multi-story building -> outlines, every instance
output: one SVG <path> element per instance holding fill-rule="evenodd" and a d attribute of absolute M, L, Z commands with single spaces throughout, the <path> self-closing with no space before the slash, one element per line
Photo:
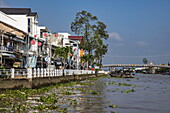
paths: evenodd
<path fill-rule="evenodd" d="M 16 64 L 15 66 L 20 65 L 22 68 L 26 63 L 26 55 L 25 53 L 26 49 L 26 45 L 27 33 L 18 28 L 17 25 L 18 21 L 17 21 L 6 14 L 0 11 L 0 61 L 1 65 L 6 66 L 4 67 L 9 68 L 13 67 L 14 62 L 21 62 L 20 64 Z"/>
<path fill-rule="evenodd" d="M 80 67 L 81 62 L 80 57 L 83 55 L 81 54 L 82 50 L 81 49 L 80 51 L 79 44 L 83 42 L 83 37 L 81 36 L 69 36 L 68 38 L 70 39 L 70 43 L 73 49 L 73 53 L 74 51 L 73 55 L 72 59 L 73 57 L 73 65 L 74 63 L 77 69 Z"/>
<path fill-rule="evenodd" d="M 10 18 L 16 22 L 8 22 L 11 26 L 15 27 L 27 33 L 31 36 L 33 37 L 38 34 L 38 20 L 37 22 L 38 14 L 36 12 L 32 12 L 30 8 L 0 8 L 0 11 L 4 13 Z"/>
<path fill-rule="evenodd" d="M 0 64 L 4 66 L 6 68 L 18 67 L 23 68 L 29 67 L 33 68 L 38 67 L 42 67 L 46 68 L 48 64 L 49 66 L 56 63 L 57 61 L 62 62 L 60 58 L 60 61 L 54 54 L 57 46 L 62 47 L 71 46 L 73 49 L 74 53 L 70 62 L 78 68 L 80 56 L 79 46 L 78 45 L 82 42 L 83 38 L 78 36 L 72 36 L 68 33 L 61 33 L 55 34 L 51 33 L 49 29 L 45 26 L 38 26 L 38 20 L 37 22 L 38 15 L 36 12 L 32 12 L 30 8 L 0 8 L 0 60 Z"/>
<path fill-rule="evenodd" d="M 9 49 L 14 52 L 13 53 L 15 56 L 15 58 L 13 58 L 9 67 L 11 67 L 12 61 L 14 62 L 18 62 L 16 64 L 21 66 L 19 67 L 35 67 L 36 63 L 36 59 L 38 47 L 38 40 L 36 36 L 37 34 L 37 28 L 38 24 L 37 20 L 38 16 L 37 13 L 33 12 L 32 13 L 30 8 L 0 8 L 0 22 L 4 25 L 0 27 L 1 33 L 1 53 L 5 47 L 9 48 L 9 47 L 13 48 L 13 50 Z M 3 57 L 4 56 L 2 52 L 2 54 L 2 63 L 5 64 L 6 62 L 5 57 Z M 18 63 L 19 61 L 19 65 Z"/>

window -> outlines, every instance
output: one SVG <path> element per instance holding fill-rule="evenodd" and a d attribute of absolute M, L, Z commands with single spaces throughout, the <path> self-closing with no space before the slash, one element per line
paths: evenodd
<path fill-rule="evenodd" d="M 31 21 L 29 17 L 28 20 L 28 33 L 32 32 L 31 31 L 30 26 Z"/>

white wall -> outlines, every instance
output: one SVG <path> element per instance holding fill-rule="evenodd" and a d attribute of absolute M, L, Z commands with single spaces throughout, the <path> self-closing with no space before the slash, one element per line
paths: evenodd
<path fill-rule="evenodd" d="M 59 34 L 65 36 L 63 37 L 68 39 L 68 35 L 69 36 L 71 35 L 68 33 L 57 33 Z"/>
<path fill-rule="evenodd" d="M 67 37 L 71 35 L 68 33 L 58 33 L 59 35 L 63 35 L 63 47 L 67 46 L 66 43 L 69 43 L 69 38 Z"/>
<path fill-rule="evenodd" d="M 24 19 L 20 22 L 17 18 L 18 17 L 14 18 L 13 17 L 13 16 L 6 15 L 6 14 L 0 11 L 0 21 L 1 21 L 16 28 L 25 32 L 26 32 L 25 27 L 24 29 L 25 25 L 24 27 L 23 22 L 25 22 L 25 19 Z M 22 15 L 22 18 L 25 18 L 27 17 Z"/>
<path fill-rule="evenodd" d="M 28 20 L 26 16 L 27 15 L 7 15 L 10 17 L 16 20 L 17 22 L 17 24 L 13 26 L 15 27 L 19 27 L 19 29 L 27 33 L 28 33 Z"/>
<path fill-rule="evenodd" d="M 34 35 L 38 35 L 39 34 L 38 31 L 38 23 L 37 18 L 36 18 L 33 16 L 28 16 L 27 19 L 27 30 L 28 28 L 28 18 L 32 19 L 31 20 L 31 32 L 29 34 L 34 37 Z M 37 38 L 37 37 L 36 36 L 36 38 Z"/>
<path fill-rule="evenodd" d="M 31 23 L 32 28 L 31 29 L 32 32 L 29 34 L 34 37 L 34 35 L 37 35 L 38 33 L 38 24 L 36 18 L 33 16 L 29 16 L 29 17 L 26 15 L 8 15 L 0 11 L 0 21 L 1 21 L 7 24 L 19 29 L 20 30 L 25 32 L 28 33 L 28 18 L 31 18 L 32 22 Z"/>

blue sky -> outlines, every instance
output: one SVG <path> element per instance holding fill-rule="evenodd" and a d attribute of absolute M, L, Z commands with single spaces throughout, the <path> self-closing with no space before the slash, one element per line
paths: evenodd
<path fill-rule="evenodd" d="M 105 42 L 110 45 L 108 52 L 104 58 L 104 64 L 108 64 L 112 63 L 117 64 L 142 64 L 142 59 L 146 57 L 150 61 L 156 64 L 166 63 L 170 62 L 170 4 L 170 0 L 0 0 L 0 7 L 25 8 L 31 8 L 33 12 L 37 12 L 39 16 L 39 25 L 44 25 L 48 27 L 51 31 L 56 32 L 68 32 L 72 34 L 70 27 L 72 21 L 74 20 L 76 13 L 85 10 L 89 12 L 98 17 L 99 20 L 103 22 L 107 25 L 107 30 L 111 37 Z"/>

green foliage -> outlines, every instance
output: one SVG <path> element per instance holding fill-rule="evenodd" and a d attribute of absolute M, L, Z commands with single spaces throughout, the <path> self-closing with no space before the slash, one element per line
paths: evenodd
<path fill-rule="evenodd" d="M 71 47 L 65 46 L 67 47 L 56 47 L 55 53 L 56 54 L 54 55 L 62 58 L 67 59 L 69 55 L 69 53 L 73 54 L 72 47 Z"/>
<path fill-rule="evenodd" d="M 80 92 L 80 91 L 88 94 L 89 95 L 95 95 L 99 94 L 99 91 L 90 89 L 83 86 L 89 85 L 88 86 L 93 84 L 92 80 L 93 81 L 100 77 L 96 77 L 98 78 L 94 78 L 88 79 L 88 82 L 84 82 L 80 81 L 63 83 L 57 83 L 57 84 L 46 87 L 45 87 L 38 89 L 25 89 L 25 88 L 18 90 L 4 90 L 0 95 L 0 99 L 2 106 L 1 104 L 0 112 L 6 112 L 10 111 L 14 113 L 26 113 L 31 111 L 32 112 L 46 112 L 44 113 L 51 112 L 60 112 L 65 113 L 69 111 L 67 107 L 66 109 L 66 106 L 75 106 L 79 105 L 80 98 L 70 98 L 70 95 L 75 95 L 77 94 L 73 92 Z M 79 85 L 84 87 L 75 87 L 75 85 Z M 31 98 L 31 103 L 30 101 Z M 64 103 L 64 107 L 63 105 Z"/>
<path fill-rule="evenodd" d="M 6 69 L 2 66 L 0 66 L 0 69 Z"/>
<path fill-rule="evenodd" d="M 5 73 L 5 68 L 2 66 L 0 66 L 0 72 L 1 70 L 0 74 L 0 78 L 7 78 L 6 71 Z"/>
<path fill-rule="evenodd" d="M 88 55 L 84 55 L 81 57 L 81 61 L 88 62 L 89 61 L 93 62 L 94 58 L 95 57 L 91 54 L 86 54 Z"/>
<path fill-rule="evenodd" d="M 93 52 L 94 54 L 94 59 L 98 60 L 98 64 L 102 65 L 101 64 L 103 55 L 107 53 L 107 51 L 108 45 L 104 45 L 102 41 L 108 39 L 109 36 L 106 30 L 106 25 L 102 22 L 98 21 L 98 18 L 90 13 L 86 11 L 81 11 L 76 14 L 76 19 L 75 17 L 74 22 L 71 23 L 71 28 L 72 32 L 73 32 L 78 35 L 82 35 L 84 39 L 82 43 L 80 44 L 80 48 L 84 50 L 90 54 L 91 56 Z M 91 59 L 87 59 L 87 56 L 85 56 L 88 62 L 91 63 Z"/>
<path fill-rule="evenodd" d="M 149 63 L 148 62 L 147 58 L 143 58 L 143 63 L 145 64 Z"/>
<path fill-rule="evenodd" d="M 72 56 L 71 56 L 69 57 L 69 53 L 70 54 L 74 54 L 73 53 L 72 47 L 71 47 L 65 46 L 67 47 L 56 47 L 55 54 L 54 52 L 55 56 L 62 58 L 62 59 L 64 63 L 67 62 L 68 58 L 68 57 L 70 58 L 70 60 Z"/>

